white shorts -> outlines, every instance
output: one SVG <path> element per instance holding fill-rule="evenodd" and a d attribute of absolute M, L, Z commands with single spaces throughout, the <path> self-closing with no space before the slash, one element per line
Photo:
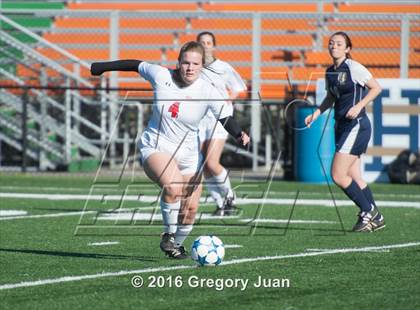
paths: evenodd
<path fill-rule="evenodd" d="M 159 152 L 163 152 L 173 156 L 182 175 L 188 175 L 197 173 L 202 165 L 203 158 L 199 148 L 198 139 L 196 143 L 184 143 L 180 147 L 166 140 L 160 136 L 159 139 L 159 143 L 157 143 L 157 136 L 151 133 L 146 130 L 142 135 L 138 145 L 140 152 L 140 161 L 142 166 L 151 154 Z"/>
<path fill-rule="evenodd" d="M 207 114 L 200 122 L 199 127 L 199 135 L 200 143 L 213 139 L 221 139 L 226 140 L 228 136 L 228 132 L 224 129 L 223 125 L 212 115 L 211 114 Z"/>

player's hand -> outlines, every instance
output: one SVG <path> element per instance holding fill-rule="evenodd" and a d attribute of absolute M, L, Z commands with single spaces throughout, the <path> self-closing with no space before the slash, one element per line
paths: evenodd
<path fill-rule="evenodd" d="M 312 123 L 318 118 L 320 114 L 320 110 L 318 108 L 315 112 L 307 116 L 304 121 L 306 126 L 309 128 L 310 128 Z"/>
<path fill-rule="evenodd" d="M 99 76 L 100 75 L 104 72 L 102 67 L 101 63 L 96 62 L 92 63 L 90 70 L 91 74 L 91 75 L 95 76 Z"/>
<path fill-rule="evenodd" d="M 346 113 L 346 118 L 351 119 L 356 119 L 360 113 L 361 112 L 361 108 L 357 105 L 354 106 L 348 110 L 347 115 Z"/>
<path fill-rule="evenodd" d="M 246 146 L 250 142 L 250 138 L 249 137 L 243 130 L 241 136 L 237 139 L 238 143 L 242 145 L 242 146 Z"/>

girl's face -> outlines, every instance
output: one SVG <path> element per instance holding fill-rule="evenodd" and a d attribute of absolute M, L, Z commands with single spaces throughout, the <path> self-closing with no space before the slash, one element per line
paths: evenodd
<path fill-rule="evenodd" d="M 213 56 L 213 51 L 214 53 L 215 48 L 212 36 L 205 34 L 206 35 L 201 35 L 198 42 L 205 48 L 206 55 Z"/>
<path fill-rule="evenodd" d="M 188 85 L 192 84 L 193 82 L 197 80 L 200 75 L 203 65 L 202 60 L 203 62 L 203 56 L 199 52 L 192 50 L 184 53 L 181 57 L 179 62 L 180 76 L 184 83 Z"/>
<path fill-rule="evenodd" d="M 350 48 L 346 46 L 346 42 L 344 37 L 340 35 L 335 35 L 330 38 L 328 46 L 328 49 L 331 56 L 334 60 L 339 60 L 343 58 L 345 58 L 347 53 L 350 52 Z"/>

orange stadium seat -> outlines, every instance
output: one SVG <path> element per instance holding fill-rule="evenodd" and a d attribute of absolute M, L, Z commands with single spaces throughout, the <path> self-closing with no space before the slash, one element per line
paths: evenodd
<path fill-rule="evenodd" d="M 376 31 L 391 32 L 400 32 L 400 22 L 397 20 L 364 20 L 356 19 L 352 20 L 346 19 L 337 19 L 329 20 L 326 25 L 331 33 L 338 31 L 348 31 L 346 32 L 355 31 L 368 31 L 372 32 Z"/>
<path fill-rule="evenodd" d="M 308 83 L 316 81 L 317 79 L 324 78 L 325 76 L 325 68 L 319 68 L 299 67 L 293 67 L 290 74 L 290 78 L 294 80 L 304 81 Z"/>
<path fill-rule="evenodd" d="M 235 66 L 235 70 L 239 73 L 242 78 L 242 79 L 247 80 L 251 80 L 252 78 L 252 68 L 248 66 Z"/>
<path fill-rule="evenodd" d="M 261 26 L 262 30 L 290 30 L 294 31 L 301 30 L 316 30 L 316 25 L 317 21 L 314 19 L 287 19 L 283 20 L 275 19 L 263 19 L 261 22 Z"/>
<path fill-rule="evenodd" d="M 172 45 L 174 40 L 174 38 L 172 34 L 158 34 L 160 35 L 152 34 L 120 34 L 120 44 L 145 44 L 166 45 Z"/>
<path fill-rule="evenodd" d="M 137 59 L 147 61 L 157 62 L 161 60 L 162 54 L 161 50 L 157 49 L 146 50 L 142 49 L 122 49 L 119 54 L 119 58 L 122 59 Z"/>
<path fill-rule="evenodd" d="M 252 34 L 227 34 L 222 30 L 252 30 L 252 19 L 244 18 L 160 18 L 128 18 L 120 17 L 120 28 L 150 30 L 147 34 L 135 33 L 120 33 L 120 44 L 151 44 L 160 46 L 164 49 L 120 49 L 118 58 L 139 59 L 154 62 L 165 60 L 171 62 L 177 61 L 180 46 L 188 41 L 195 41 L 197 32 L 202 31 L 211 31 L 215 33 L 218 47 L 223 46 L 217 52 L 216 56 L 232 64 L 242 77 L 248 81 L 252 79 L 252 49 L 236 50 L 235 44 L 243 48 L 252 46 Z M 261 24 L 262 30 L 277 30 L 287 32 L 286 34 L 261 34 L 261 46 L 277 47 L 274 51 L 262 50 L 261 61 L 279 65 L 262 66 L 259 76 L 264 80 L 277 80 L 279 84 L 273 84 L 263 81 L 261 87 L 261 95 L 266 99 L 284 99 L 292 90 L 287 82 L 288 74 L 291 80 L 314 82 L 318 78 L 324 78 L 325 68 L 333 63 L 326 49 L 329 36 L 322 37 L 323 48 L 322 52 L 312 50 L 315 43 L 312 35 L 318 28 L 316 19 L 291 19 L 262 19 Z M 400 55 L 400 22 L 396 20 L 355 20 L 338 18 L 325 21 L 324 29 L 331 33 L 338 31 L 349 31 L 353 44 L 352 58 L 368 67 L 375 77 L 395 78 L 399 77 Z M 274 12 L 317 13 L 320 6 L 316 3 L 260 3 L 256 1 L 252 3 L 221 3 L 208 1 L 198 2 L 117 2 L 85 2 L 70 1 L 67 6 L 70 10 L 122 10 L 131 11 L 140 10 L 232 12 Z M 57 17 L 55 21 L 56 32 L 46 33 L 43 38 L 58 44 L 75 44 L 88 45 L 92 48 L 71 48 L 69 52 L 86 61 L 109 59 L 109 48 L 95 48 L 94 44 L 109 45 L 109 33 L 99 33 L 92 35 L 68 32 L 72 28 L 93 28 L 109 29 L 109 18 L 90 18 Z M 420 13 L 420 5 L 382 4 L 366 4 L 339 2 L 337 3 L 324 3 L 322 7 L 324 12 L 375 13 Z M 410 36 L 409 77 L 420 78 L 420 54 L 413 49 L 420 49 L 420 37 Z M 69 61 L 51 49 L 38 49 L 43 54 L 63 62 Z M 300 93 L 314 90 L 314 83 L 305 83 L 293 86 Z M 138 87 L 150 89 L 150 84 L 141 82 L 120 83 L 119 87 Z M 30 71 L 21 66 L 17 66 L 18 74 L 33 75 Z M 420 31 L 420 22 L 412 21 L 410 31 Z M 119 77 L 135 77 L 136 73 L 120 72 Z M 290 67 L 282 66 L 282 62 L 296 62 L 299 66 Z M 164 33 L 153 33 L 153 29 L 163 29 L 169 31 Z M 90 77 L 89 70 L 83 69 L 81 74 L 86 77 Z M 388 35 L 374 35 L 377 31 L 390 33 Z M 368 33 L 351 34 L 354 31 L 368 31 Z M 72 65 L 65 63 L 66 68 L 72 69 Z M 285 47 L 297 49 L 289 52 Z M 185 32 L 191 29 L 193 33 Z M 387 47 L 393 50 L 386 51 Z M 241 62 L 239 67 L 236 62 Z M 178 48 L 167 48 L 174 46 Z"/>
<path fill-rule="evenodd" d="M 278 67 L 271 67 L 263 66 L 259 75 L 262 79 L 273 80 L 279 80 L 287 82 L 289 79 L 288 75 L 290 70 L 289 68 L 284 66 Z"/>
<path fill-rule="evenodd" d="M 169 1 L 165 3 L 157 2 L 158 3 L 150 2 L 146 3 L 142 2 L 133 3 L 119 3 L 117 1 L 113 3 L 111 2 L 89 2 L 85 3 L 81 2 L 72 2 L 68 4 L 67 8 L 74 10 L 126 10 L 130 11 L 137 10 L 159 10 L 182 11 L 193 11 L 198 9 L 198 5 L 192 2 L 190 3 L 171 2 Z"/>
<path fill-rule="evenodd" d="M 413 78 L 420 79 L 420 68 L 411 68 L 413 69 L 409 69 L 409 78 Z"/>
<path fill-rule="evenodd" d="M 400 56 L 399 52 L 367 52 L 354 51 L 352 54 L 353 59 L 357 61 L 366 66 L 398 66 L 399 68 L 400 62 Z"/>
<path fill-rule="evenodd" d="M 186 21 L 183 19 L 171 19 L 135 18 L 120 18 L 120 27 L 125 28 L 134 28 L 157 29 L 186 29 Z M 110 25 L 108 18 L 88 18 L 58 17 L 55 21 L 55 28 L 77 28 L 83 25 L 83 28 L 98 28 L 109 29 Z"/>
<path fill-rule="evenodd" d="M 65 17 L 57 17 L 55 20 L 55 27 L 58 28 L 77 28 L 81 26 L 79 25 L 83 25 L 83 28 L 107 28 L 107 30 L 110 26 L 109 19 L 107 18 L 90 18 L 92 17 L 87 18 Z"/>
<path fill-rule="evenodd" d="M 229 4 L 225 3 L 217 3 L 207 2 L 202 5 L 203 10 L 208 11 L 237 11 L 260 12 L 318 12 L 318 7 L 316 3 L 305 4 L 305 3 L 300 4 L 288 3 L 280 3 L 276 4 L 270 3 L 233 3 Z M 333 12 L 333 4 L 324 4 L 323 8 L 324 12 Z"/>
<path fill-rule="evenodd" d="M 323 66 L 327 65 L 331 65 L 332 63 L 331 57 L 329 56 L 328 52 L 312 51 L 307 51 L 305 54 L 305 64 L 308 65 L 314 66 L 319 65 Z"/>
<path fill-rule="evenodd" d="M 416 37 L 412 36 L 414 37 L 410 37 L 409 43 L 409 47 L 412 48 L 416 49 L 420 49 L 420 37 Z"/>
<path fill-rule="evenodd" d="M 225 29 L 230 29 L 247 30 L 252 29 L 252 23 L 251 19 L 213 19 L 191 18 L 191 28 L 194 29 L 212 30 Z"/>
<path fill-rule="evenodd" d="M 124 88 L 129 89 L 131 90 L 120 90 L 118 94 L 122 97 L 148 97 L 148 98 L 153 96 L 153 91 L 151 86 L 149 82 L 146 82 L 138 80 L 140 81 L 132 82 L 120 82 L 118 85 L 119 88 Z"/>
<path fill-rule="evenodd" d="M 368 68 L 368 69 L 372 74 L 374 78 L 399 78 L 400 76 L 400 69 L 398 68 Z"/>
<path fill-rule="evenodd" d="M 156 49 L 150 50 L 138 49 L 132 50 L 120 49 L 118 58 L 123 59 L 139 59 L 147 61 L 161 61 L 161 51 Z M 108 60 L 110 57 L 108 49 L 68 49 L 67 51 L 79 58 L 86 61 L 95 60 Z M 52 49 L 48 48 L 44 48 L 38 50 L 41 54 L 52 59 L 59 61 L 66 61 L 67 59 L 61 54 Z"/>
<path fill-rule="evenodd" d="M 286 96 L 287 86 L 280 84 L 262 84 L 261 87 L 260 94 L 263 99 L 284 99 Z"/>
<path fill-rule="evenodd" d="M 262 35 L 261 38 L 261 44 L 264 45 L 271 45 L 288 46 L 311 47 L 312 47 L 313 43 L 313 40 L 311 35 L 301 34 L 283 34 L 281 35 Z"/>
<path fill-rule="evenodd" d="M 107 49 L 67 49 L 68 52 L 83 60 L 100 59 L 109 59 L 109 50 Z M 43 55 L 57 61 L 66 61 L 67 59 L 61 54 L 50 48 L 39 48 L 38 51 L 39 52 Z"/>
<path fill-rule="evenodd" d="M 275 51 L 262 51 L 261 56 L 261 60 L 264 61 L 291 61 L 300 60 L 301 58 L 301 53 L 298 51 L 292 51 L 290 52 L 281 50 L 277 50 Z"/>
<path fill-rule="evenodd" d="M 381 4 L 377 3 L 373 4 L 369 4 L 347 3 L 340 3 L 338 6 L 338 11 L 345 13 L 358 13 L 362 12 L 367 13 L 389 13 L 393 14 L 400 13 L 415 13 L 420 14 L 420 7 L 418 4 L 408 5 L 402 5 L 395 4 L 397 5 Z"/>
<path fill-rule="evenodd" d="M 109 44 L 109 34 L 97 34 L 75 33 L 45 33 L 43 38 L 54 43 L 61 44 Z"/>
<path fill-rule="evenodd" d="M 215 53 L 216 57 L 220 58 L 221 60 L 229 62 L 234 61 L 244 61 L 251 62 L 252 60 L 252 52 L 250 51 L 237 51 L 233 50 L 227 51 L 226 50 L 220 51 L 220 50 Z"/>
<path fill-rule="evenodd" d="M 353 49 L 362 48 L 400 48 L 400 35 L 361 35 L 352 35 L 351 38 Z M 327 48 L 330 36 L 325 36 L 323 39 L 323 46 Z"/>
<path fill-rule="evenodd" d="M 94 34 L 64 33 L 47 33 L 43 35 L 45 39 L 54 43 L 61 44 L 109 44 L 109 34 Z M 163 35 L 145 34 L 120 34 L 120 44 L 154 44 L 169 45 L 173 44 L 173 38 L 172 34 Z"/>
<path fill-rule="evenodd" d="M 352 58 L 366 66 L 370 66 L 374 65 L 379 66 L 399 66 L 400 60 L 400 56 L 399 52 L 382 52 L 378 51 L 362 52 L 356 50 L 351 52 Z M 320 65 L 324 66 L 332 64 L 331 58 L 327 52 L 319 52 L 309 51 L 304 54 L 306 59 L 305 63 L 312 66 L 316 65 Z M 420 55 L 414 51 L 409 54 L 409 65 L 414 66 L 420 66 Z"/>
<path fill-rule="evenodd" d="M 120 27 L 125 28 L 133 28 L 138 29 L 142 28 L 149 29 L 167 29 L 174 30 L 178 29 L 182 30 L 186 28 L 186 20 L 184 19 L 164 18 L 160 19 L 150 18 L 120 18 Z"/>

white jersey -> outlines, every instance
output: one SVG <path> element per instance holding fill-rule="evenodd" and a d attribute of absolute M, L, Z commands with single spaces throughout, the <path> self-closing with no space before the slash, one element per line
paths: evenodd
<path fill-rule="evenodd" d="M 195 82 L 188 86 L 184 87 L 180 87 L 173 81 L 173 70 L 158 65 L 145 62 L 141 62 L 139 66 L 139 72 L 141 76 L 150 82 L 154 90 L 154 99 L 152 116 L 145 131 L 146 133 L 155 137 L 159 140 L 156 143 L 169 143 L 177 145 L 187 145 L 191 143 L 197 143 L 198 131 L 199 124 L 203 117 L 209 112 L 217 119 L 227 117 L 232 115 L 232 110 L 226 108 L 225 98 L 218 91 L 214 86 L 200 76 Z"/>
<path fill-rule="evenodd" d="M 218 88 L 220 92 L 225 98 L 229 98 L 229 94 L 236 94 L 248 90 L 245 84 L 240 76 L 230 64 L 221 60 L 217 59 L 207 66 L 205 66 L 202 75 Z"/>
<path fill-rule="evenodd" d="M 212 83 L 218 90 L 221 95 L 228 100 L 232 97 L 239 93 L 247 90 L 247 88 L 241 77 L 229 63 L 216 59 L 216 60 L 204 68 L 202 73 L 203 77 Z M 200 142 L 204 142 L 205 140 L 216 139 L 226 139 L 228 134 L 221 124 L 217 122 L 215 118 L 211 113 L 207 113 L 206 117 L 201 121 L 199 131 L 200 129 Z M 233 110 L 230 102 L 228 107 Z"/>

